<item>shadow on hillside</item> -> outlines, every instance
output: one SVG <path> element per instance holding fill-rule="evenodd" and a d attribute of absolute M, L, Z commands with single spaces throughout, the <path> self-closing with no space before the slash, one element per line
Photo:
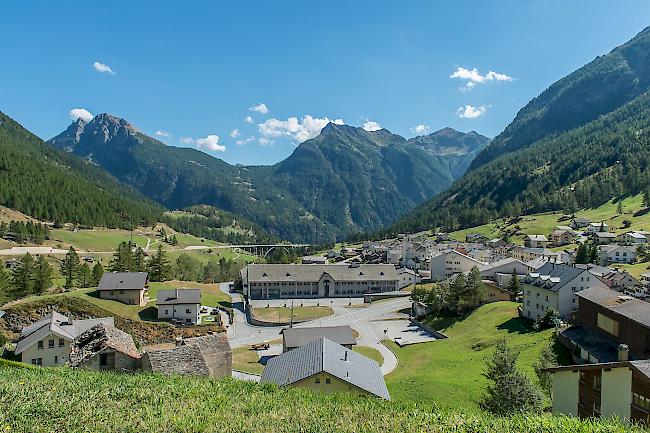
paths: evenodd
<path fill-rule="evenodd" d="M 499 325 L 497 327 L 498 330 L 505 330 L 510 333 L 514 333 L 525 334 L 535 332 L 532 326 L 533 322 L 529 320 L 519 317 L 513 317 Z"/>
<path fill-rule="evenodd" d="M 92 291 L 87 293 L 87 296 L 93 297 L 97 299 L 101 299 L 99 290 L 94 290 Z"/>
<path fill-rule="evenodd" d="M 650 212 L 650 208 L 643 208 L 645 209 L 641 209 L 633 213 L 633 216 L 636 217 L 642 216 Z"/>
<path fill-rule="evenodd" d="M 450 327 L 456 323 L 462 321 L 469 316 L 469 314 L 461 315 L 457 315 L 450 313 L 440 313 L 435 316 L 429 316 L 425 319 L 423 321 L 426 325 L 438 331 L 444 330 Z"/>
<path fill-rule="evenodd" d="M 138 314 L 139 318 L 144 321 L 158 321 L 157 308 L 154 306 L 150 306 L 141 310 Z"/>

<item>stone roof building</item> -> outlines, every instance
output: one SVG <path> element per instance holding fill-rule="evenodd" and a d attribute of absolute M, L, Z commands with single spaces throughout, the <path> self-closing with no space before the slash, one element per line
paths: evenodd
<path fill-rule="evenodd" d="M 86 369 L 124 371 L 134 371 L 140 369 L 140 354 L 131 336 L 111 325 L 104 323 L 100 323 L 87 330 L 76 338 L 71 345 L 70 366 Z"/>
<path fill-rule="evenodd" d="M 144 352 L 142 359 L 142 369 L 165 374 L 209 376 L 217 378 L 230 376 L 232 369 L 232 350 L 224 333 L 182 339 L 177 342 L 177 346 L 173 348 Z"/>

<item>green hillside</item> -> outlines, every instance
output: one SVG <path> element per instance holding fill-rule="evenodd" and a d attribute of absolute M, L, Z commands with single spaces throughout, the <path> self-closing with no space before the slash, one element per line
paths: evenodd
<path fill-rule="evenodd" d="M 572 212 L 582 208 L 596 207 L 614 198 L 637 194 L 650 186 L 648 167 L 650 162 L 650 101 L 648 71 L 650 67 L 650 29 L 646 29 L 628 43 L 597 59 L 553 85 L 521 110 L 513 122 L 477 158 L 468 172 L 447 191 L 401 218 L 388 232 L 413 232 L 437 226 L 452 230 L 483 224 L 500 217 L 552 211 Z"/>
<path fill-rule="evenodd" d="M 102 169 L 79 158 L 55 149 L 32 134 L 6 115 L 0 112 L 0 205 L 14 209 L 35 218 L 46 221 L 73 222 L 88 226 L 128 227 L 133 224 L 148 223 L 156 221 L 162 212 L 160 208 L 138 193 L 124 186 Z"/>
<path fill-rule="evenodd" d="M 452 432 L 456 433 L 483 432 L 548 432 L 585 433 L 639 431 L 608 420 L 582 420 L 559 417 L 525 415 L 506 418 L 434 410 L 429 406 L 420 406 L 345 395 L 323 395 L 304 390 L 282 389 L 229 379 L 217 381 L 201 378 L 167 377 L 150 374 L 131 375 L 61 369 L 18 368 L 6 365 L 0 368 L 0 431 L 25 433 L 58 432 L 234 432 L 397 432 Z"/>

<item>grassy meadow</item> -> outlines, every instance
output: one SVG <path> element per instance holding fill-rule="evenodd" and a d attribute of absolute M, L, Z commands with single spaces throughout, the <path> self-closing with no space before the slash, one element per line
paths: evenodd
<path fill-rule="evenodd" d="M 149 374 L 125 374 L 49 368 L 19 368 L 1 363 L 0 371 L 0 431 L 16 433 L 93 432 L 169 433 L 174 432 L 256 432 L 303 432 L 307 433 L 328 432 L 395 432 L 475 433 L 479 432 L 510 433 L 546 432 L 569 433 L 640 432 L 640 429 L 625 427 L 612 420 L 584 420 L 544 415 L 523 415 L 501 418 L 486 415 L 434 409 L 429 405 L 418 405 L 396 401 L 388 402 L 369 397 L 357 397 L 347 394 L 318 394 L 307 390 L 263 385 L 229 379 L 218 380 Z"/>
<path fill-rule="evenodd" d="M 439 329 L 450 339 L 402 347 L 390 342 L 386 343 L 399 359 L 399 367 L 386 377 L 386 383 L 394 400 L 416 402 L 431 406 L 445 408 L 461 408 L 468 411 L 478 411 L 478 404 L 484 393 L 488 381 L 482 375 L 485 370 L 486 361 L 492 356 L 494 344 L 503 337 L 520 352 L 519 366 L 532 377 L 534 376 L 533 366 L 545 345 L 549 343 L 553 331 L 534 332 L 530 328 L 530 322 L 517 316 L 517 304 L 512 302 L 499 302 L 485 305 L 471 313 L 468 317 L 447 323 L 448 327 Z"/>

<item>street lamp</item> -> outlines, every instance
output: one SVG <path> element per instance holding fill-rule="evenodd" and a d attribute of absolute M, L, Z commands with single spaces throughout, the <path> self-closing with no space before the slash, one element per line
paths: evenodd
<path fill-rule="evenodd" d="M 386 329 L 384 329 L 384 340 L 388 340 L 387 334 L 388 330 Z"/>

